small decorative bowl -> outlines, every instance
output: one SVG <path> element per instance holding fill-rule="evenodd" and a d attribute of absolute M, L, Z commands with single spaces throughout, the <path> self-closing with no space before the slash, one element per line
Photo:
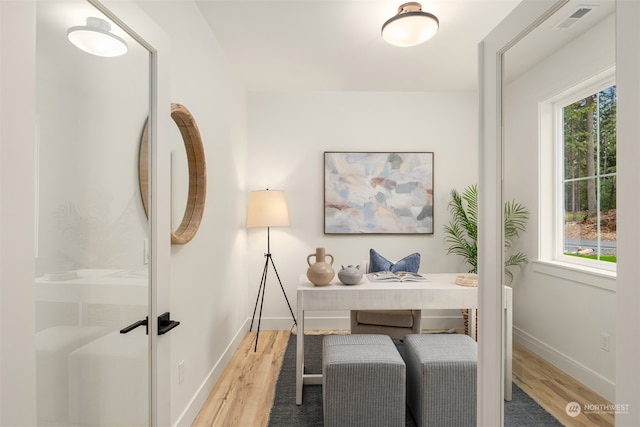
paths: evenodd
<path fill-rule="evenodd" d="M 363 272 L 359 270 L 359 266 L 350 265 L 345 268 L 343 265 L 342 268 L 338 273 L 338 278 L 343 284 L 348 285 L 354 285 L 360 282 L 363 276 Z"/>

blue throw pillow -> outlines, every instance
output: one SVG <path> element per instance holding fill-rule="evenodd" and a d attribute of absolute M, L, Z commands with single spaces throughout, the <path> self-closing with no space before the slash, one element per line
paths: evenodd
<path fill-rule="evenodd" d="M 398 272 L 403 271 L 417 273 L 420 265 L 420 254 L 416 252 L 405 257 L 395 263 L 388 260 L 382 256 L 376 251 L 374 249 L 370 249 L 369 273 L 374 272 L 385 271 Z"/>

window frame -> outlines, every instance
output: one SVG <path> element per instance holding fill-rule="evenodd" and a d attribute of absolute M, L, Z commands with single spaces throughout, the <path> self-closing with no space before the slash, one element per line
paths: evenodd
<path fill-rule="evenodd" d="M 610 87 L 616 85 L 615 72 L 615 66 L 585 81 L 577 84 L 551 98 L 540 103 L 539 108 L 540 134 L 540 159 L 539 166 L 540 188 L 539 195 L 540 217 L 540 250 L 539 257 L 540 261 L 559 264 L 573 269 L 595 271 L 600 271 L 607 275 L 615 275 L 617 263 L 571 256 L 564 254 L 564 221 L 565 217 L 564 204 L 564 132 L 563 109 L 567 106 Z M 550 190 L 548 195 L 543 192 L 545 188 Z"/>

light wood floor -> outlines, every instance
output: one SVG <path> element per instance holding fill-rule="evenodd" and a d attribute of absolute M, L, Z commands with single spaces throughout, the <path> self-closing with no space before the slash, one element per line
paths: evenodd
<path fill-rule="evenodd" d="M 258 349 L 254 354 L 255 332 L 247 334 L 191 426 L 195 427 L 216 426 L 261 427 L 267 425 L 275 390 L 275 386 L 290 333 L 289 331 L 261 331 Z M 587 404 L 596 405 L 605 405 L 610 403 L 606 400 L 516 343 L 514 342 L 513 361 L 514 382 L 563 424 L 567 426 L 586 427 L 605 427 L 614 425 L 614 415 L 591 410 L 587 415 L 584 410 L 576 418 L 568 416 L 565 410 L 566 403 L 576 401 L 583 409 Z M 340 331 L 325 331 L 324 333 L 340 333 Z"/>
<path fill-rule="evenodd" d="M 585 386 L 517 343 L 513 344 L 513 377 L 515 383 L 541 406 L 550 413 L 564 425 L 579 427 L 591 427 L 596 426 L 601 427 L 614 426 L 614 415 L 603 410 L 584 410 L 576 417 L 569 416 L 566 411 L 566 405 L 570 402 L 577 402 L 583 408 L 587 405 L 607 405 L 611 403 Z"/>

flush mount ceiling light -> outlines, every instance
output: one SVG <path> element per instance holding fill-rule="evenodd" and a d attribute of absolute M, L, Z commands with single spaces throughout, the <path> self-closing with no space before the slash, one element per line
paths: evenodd
<path fill-rule="evenodd" d="M 80 49 L 91 54 L 104 57 L 114 57 L 122 55 L 126 53 L 128 49 L 126 42 L 121 38 L 112 33 L 110 23 L 100 18 L 94 17 L 88 17 L 86 20 L 86 26 L 77 26 L 68 29 L 67 35 L 70 42 Z"/>
<path fill-rule="evenodd" d="M 385 41 L 395 46 L 406 47 L 414 46 L 423 43 L 432 37 L 437 33 L 439 26 L 439 21 L 435 15 L 422 11 L 422 7 L 420 3 L 414 2 L 409 2 L 401 5 L 398 9 L 397 15 L 386 21 L 382 27 L 382 36 Z"/>

